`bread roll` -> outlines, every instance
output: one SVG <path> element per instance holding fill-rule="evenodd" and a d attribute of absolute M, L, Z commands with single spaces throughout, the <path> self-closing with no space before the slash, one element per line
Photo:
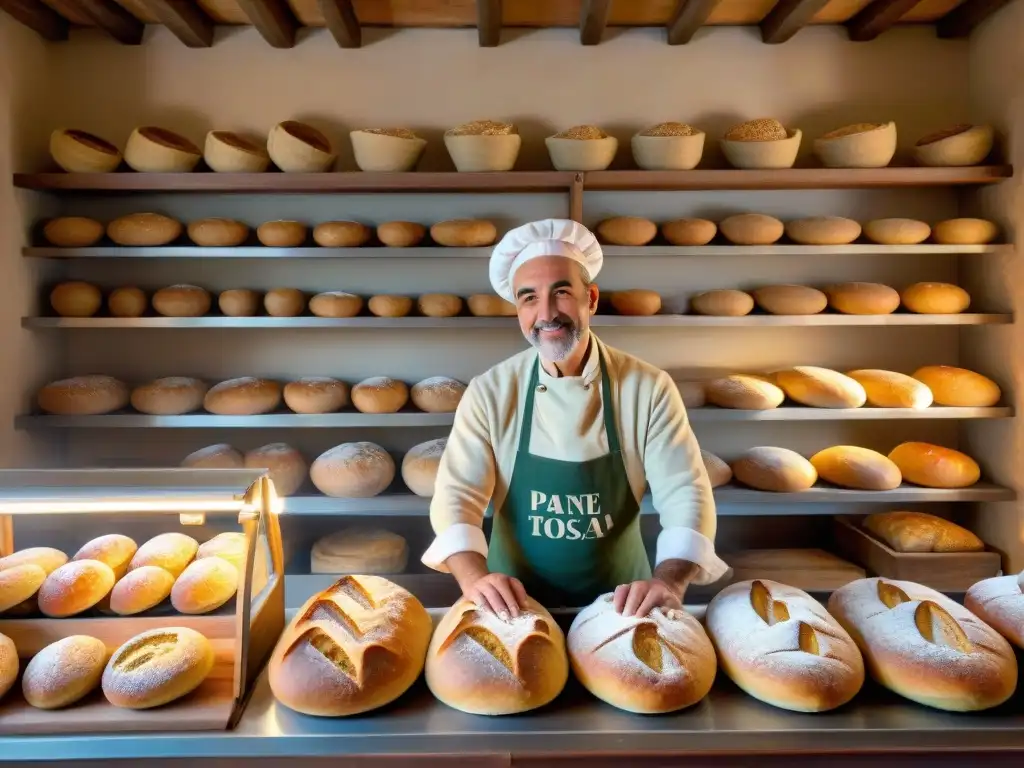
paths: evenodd
<path fill-rule="evenodd" d="M 611 305 L 618 314 L 626 316 L 651 316 L 659 313 L 662 306 L 662 300 L 660 295 L 654 291 L 642 289 L 623 290 L 611 292 L 610 301 Z"/>
<path fill-rule="evenodd" d="M 321 247 L 348 248 L 362 246 L 368 242 L 372 234 L 372 230 L 363 224 L 355 221 L 331 221 L 320 223 L 313 228 L 313 240 Z"/>
<path fill-rule="evenodd" d="M 85 375 L 50 382 L 40 389 L 37 395 L 38 406 L 44 412 L 56 415 L 96 415 L 105 414 L 125 408 L 129 402 L 129 389 L 124 383 L 112 377 L 104 375 Z"/>
<path fill-rule="evenodd" d="M 596 227 L 595 233 L 602 243 L 613 245 L 628 246 L 645 246 L 657 235 L 658 227 L 654 222 L 644 218 L 632 216 L 619 216 L 602 220 Z"/>
<path fill-rule="evenodd" d="M 226 560 L 218 557 L 208 557 L 190 563 L 175 581 L 170 594 L 172 606 L 179 612 L 192 615 L 212 612 L 227 603 L 236 593 L 239 581 L 239 573 L 235 566 Z"/>
<path fill-rule="evenodd" d="M 661 227 L 662 236 L 669 244 L 677 246 L 703 246 L 708 244 L 714 239 L 718 229 L 716 224 L 708 220 L 696 218 L 684 218 L 663 223 Z"/>
<path fill-rule="evenodd" d="M 220 293 L 218 297 L 218 307 L 225 316 L 238 317 L 254 316 L 258 313 L 260 305 L 260 294 L 254 290 L 246 289 L 229 289 Z"/>
<path fill-rule="evenodd" d="M 831 369 L 812 366 L 798 366 L 793 368 L 777 371 L 774 376 L 776 382 L 789 398 L 804 405 L 821 408 L 857 408 L 863 406 L 866 400 L 866 393 L 862 385 L 852 378 Z"/>
<path fill-rule="evenodd" d="M 405 454 L 401 467 L 401 475 L 407 487 L 415 494 L 422 497 L 429 497 L 433 496 L 438 467 L 446 445 L 447 438 L 438 438 L 415 445 Z"/>
<path fill-rule="evenodd" d="M 306 307 L 306 299 L 304 294 L 301 290 L 293 288 L 275 288 L 265 293 L 263 301 L 265 309 L 269 316 L 280 317 L 293 317 L 301 315 Z"/>
<path fill-rule="evenodd" d="M 306 414 L 334 413 L 349 405 L 349 387 L 347 383 L 330 377 L 305 377 L 286 384 L 283 390 L 283 398 L 286 405 L 295 413 Z"/>
<path fill-rule="evenodd" d="M 900 552 L 932 552 L 939 553 L 984 551 L 984 542 L 968 529 L 937 516 L 922 512 L 910 511 L 893 511 L 870 514 L 863 519 L 862 526 L 894 550 Z"/>
<path fill-rule="evenodd" d="M 207 385 L 199 379 L 188 377 L 168 377 L 158 379 L 132 389 L 130 401 L 133 408 L 142 413 L 158 415 L 173 415 L 184 414 L 199 410 L 203 405 L 204 398 L 208 390 Z"/>
<path fill-rule="evenodd" d="M 747 410 L 765 410 L 777 408 L 784 401 L 785 395 L 780 387 L 760 376 L 749 374 L 734 374 L 705 382 L 705 395 L 707 402 L 720 407 Z"/>
<path fill-rule="evenodd" d="M 761 214 L 750 213 L 730 216 L 719 223 L 719 229 L 725 238 L 735 245 L 769 245 L 778 241 L 784 233 L 784 224 L 779 220 L 771 216 Z"/>
<path fill-rule="evenodd" d="M 491 222 L 486 220 L 456 219 L 436 223 L 430 227 L 431 238 L 439 245 L 453 247 L 480 247 L 492 245 L 497 237 L 497 231 L 495 225 Z"/>
<path fill-rule="evenodd" d="M 22 690 L 26 701 L 32 706 L 40 709 L 51 710 L 63 708 L 77 702 L 99 686 L 108 655 L 104 642 L 94 637 L 79 634 L 65 637 L 46 646 L 33 656 L 26 666 L 22 681 Z"/>
<path fill-rule="evenodd" d="M 274 442 L 249 451 L 244 456 L 244 467 L 249 468 L 267 469 L 278 496 L 285 497 L 293 495 L 304 483 L 308 473 L 308 464 L 299 451 L 284 442 Z"/>
<path fill-rule="evenodd" d="M 199 545 L 196 555 L 196 560 L 212 557 L 219 557 L 233 564 L 240 574 L 243 570 L 248 551 L 248 545 L 245 534 L 241 532 L 223 532 Z"/>
<path fill-rule="evenodd" d="M 919 380 L 905 374 L 877 369 L 859 369 L 848 371 L 846 375 L 859 383 L 865 391 L 867 404 L 872 407 L 924 409 L 931 405 L 933 398 L 931 390 Z"/>
<path fill-rule="evenodd" d="M 942 365 L 920 367 L 912 374 L 913 378 L 924 383 L 931 391 L 936 405 L 958 407 L 989 407 L 997 405 L 1001 397 L 1001 389 L 995 382 L 981 374 L 964 368 Z"/>
<path fill-rule="evenodd" d="M 807 459 L 794 451 L 785 448 L 772 446 L 760 446 L 748 449 L 731 464 L 733 475 L 738 482 L 758 490 L 785 493 L 792 493 L 804 491 L 812 487 L 817 479 L 816 469 Z"/>
<path fill-rule="evenodd" d="M 351 400 L 354 407 L 362 413 L 396 413 L 405 406 L 409 398 L 409 388 L 404 382 L 385 376 L 379 376 L 362 380 L 352 387 L 351 394 Z"/>
<path fill-rule="evenodd" d="M 157 606 L 169 596 L 176 578 L 163 568 L 156 565 L 144 565 L 129 572 L 117 581 L 110 593 L 109 606 L 111 611 L 122 616 L 138 614 Z"/>
<path fill-rule="evenodd" d="M 888 455 L 889 459 L 898 466 L 904 480 L 919 486 L 935 488 L 963 488 L 976 484 L 980 478 L 980 467 L 974 459 L 959 451 L 928 443 L 911 441 L 898 444 Z"/>
<path fill-rule="evenodd" d="M 348 318 L 357 316 L 363 308 L 364 302 L 362 296 L 340 291 L 318 293 L 309 300 L 309 309 L 312 314 L 319 317 L 336 318 Z"/>
<path fill-rule="evenodd" d="M 700 623 L 685 610 L 656 607 L 645 617 L 625 616 L 615 610 L 612 592 L 599 597 L 577 614 L 566 637 L 566 646 L 573 673 L 585 688 L 602 701 L 625 711 L 642 714 L 657 714 L 677 711 L 699 702 L 710 691 L 716 675 L 717 663 L 714 648 Z"/>
<path fill-rule="evenodd" d="M 65 317 L 90 317 L 96 314 L 102 306 L 102 294 L 99 288 L 89 283 L 79 281 L 61 282 L 53 288 L 49 295 L 50 304 L 57 315 Z"/>
<path fill-rule="evenodd" d="M 931 234 L 931 228 L 926 222 L 903 218 L 888 218 L 869 221 L 862 226 L 865 237 L 875 243 L 887 245 L 913 245 L 923 243 Z"/>
<path fill-rule="evenodd" d="M 716 455 L 705 450 L 701 449 L 701 457 L 712 488 L 715 488 L 726 484 L 730 482 L 733 475 L 731 467 L 723 460 Z"/>
<path fill-rule="evenodd" d="M 453 378 L 442 376 L 435 376 L 421 381 L 413 385 L 410 391 L 410 399 L 415 406 L 424 412 L 437 413 L 454 413 L 467 388 L 465 384 Z"/>
<path fill-rule="evenodd" d="M 858 315 L 881 315 L 894 313 L 900 304 L 900 295 L 894 288 L 882 284 L 866 282 L 851 282 L 829 286 L 826 290 L 830 307 L 843 314 Z"/>
<path fill-rule="evenodd" d="M 146 565 L 155 565 L 161 567 L 177 578 L 194 558 L 198 548 L 198 542 L 190 536 L 176 532 L 167 532 L 153 537 L 140 546 L 129 564 L 129 572 Z"/>
<path fill-rule="evenodd" d="M 47 578 L 47 573 L 37 564 L 25 562 L 21 564 L 0 570 L 0 613 L 5 612 L 31 598 L 36 595 L 40 588 Z"/>
<path fill-rule="evenodd" d="M 995 240 L 998 235 L 998 227 L 992 222 L 977 218 L 956 218 L 938 222 L 932 229 L 933 239 L 936 243 L 950 245 L 969 245 L 988 244 Z"/>
<path fill-rule="evenodd" d="M 919 282 L 906 287 L 900 295 L 903 305 L 908 311 L 921 314 L 956 314 L 964 312 L 970 305 L 970 295 L 962 288 L 953 284 L 934 282 Z"/>
<path fill-rule="evenodd" d="M 517 306 L 499 296 L 491 294 L 473 294 L 468 297 L 466 301 L 471 315 L 482 317 L 509 316 L 517 316 Z"/>
<path fill-rule="evenodd" d="M 73 557 L 72 561 L 85 560 L 92 560 L 104 563 L 113 571 L 116 579 L 121 579 L 127 571 L 128 567 L 138 548 L 136 542 L 130 537 L 116 533 L 101 536 L 93 539 L 84 544 Z"/>
<path fill-rule="evenodd" d="M 191 453 L 183 459 L 181 466 L 192 468 L 219 468 L 238 469 L 244 467 L 244 457 L 238 450 L 227 444 L 222 443 L 208 446 Z"/>
<path fill-rule="evenodd" d="M 1001 635 L 1020 648 L 1024 649 L 1024 574 L 1012 574 L 984 579 L 971 586 L 965 594 L 964 607 L 994 629 Z M 0 695 L 2 695 L 2 685 L 0 685 Z"/>
<path fill-rule="evenodd" d="M 133 709 L 143 709 L 160 706 L 183 697 L 201 685 L 213 668 L 215 659 L 213 647 L 203 635 L 192 629 L 184 627 L 165 627 L 142 632 L 129 640 L 114 651 L 103 673 L 101 683 L 103 692 L 108 701 L 115 706 Z"/>
<path fill-rule="evenodd" d="M 68 217 L 59 217 L 49 220 L 44 226 L 42 232 L 44 239 L 52 245 L 59 247 L 81 248 L 94 246 L 104 236 L 105 228 L 100 222 L 86 217 L 70 216 Z"/>
<path fill-rule="evenodd" d="M 145 314 L 148 307 L 148 300 L 145 292 L 133 286 L 115 288 L 107 297 L 107 307 L 111 315 L 115 317 L 140 317 Z"/>
<path fill-rule="evenodd" d="M 902 480 L 900 469 L 891 459 L 873 450 L 857 446 L 837 445 L 822 450 L 812 456 L 810 460 L 820 478 L 837 486 L 854 489 L 877 491 L 893 490 L 899 486 Z"/>
<path fill-rule="evenodd" d="M 211 306 L 212 298 L 208 291 L 200 287 L 192 285 L 174 285 L 155 291 L 151 300 L 153 308 L 160 315 L 170 317 L 198 317 L 207 314 Z"/>
<path fill-rule="evenodd" d="M 691 298 L 690 307 L 693 313 L 710 316 L 744 316 L 750 313 L 754 306 L 754 298 L 749 294 L 740 290 L 728 289 L 718 289 L 700 293 Z"/>
<path fill-rule="evenodd" d="M 38 604 L 41 612 L 50 618 L 61 618 L 74 615 L 85 611 L 99 603 L 111 590 L 115 582 L 114 571 L 104 563 L 93 560 L 76 560 L 61 566 L 48 575 L 38 591 Z"/>
<path fill-rule="evenodd" d="M 854 639 L 862 652 L 868 671 L 877 682 L 899 695 L 926 706 L 949 711 L 972 711 L 990 708 L 1007 700 L 1014 692 L 1017 682 L 1017 663 L 1011 647 L 999 634 L 964 607 L 934 590 L 915 583 L 877 578 L 855 580 L 833 592 L 828 602 L 829 611 Z"/>
<path fill-rule="evenodd" d="M 426 683 L 435 697 L 452 708 L 473 714 L 494 715 L 521 713 L 543 706 L 558 696 L 568 679 L 568 663 L 563 632 L 545 608 L 530 597 L 518 618 L 504 619 L 464 598 L 458 601 L 441 619 L 431 639 L 425 666 Z"/>
<path fill-rule="evenodd" d="M 0 634 L 0 699 L 1 701 L 17 680 L 20 669 L 20 663 L 16 647 L 13 641 L 5 635 Z"/>
<path fill-rule="evenodd" d="M 0 559 L 0 571 L 26 564 L 33 564 L 39 566 L 48 575 L 61 566 L 68 562 L 68 556 L 62 551 L 48 547 L 33 547 L 17 551 Z"/>
<path fill-rule="evenodd" d="M 393 458 L 380 446 L 370 442 L 362 441 L 341 444 L 324 452 L 311 465 L 310 478 L 314 485 L 327 496 L 347 498 L 366 498 L 376 496 L 388 488 L 394 479 L 396 469 Z"/>
<path fill-rule="evenodd" d="M 753 295 L 755 301 L 760 308 L 769 313 L 779 315 L 808 315 L 820 313 L 826 308 L 828 299 L 823 292 L 810 286 L 781 284 L 761 287 L 754 290 Z"/>
<path fill-rule="evenodd" d="M 463 300 L 458 296 L 450 294 L 423 294 L 417 300 L 417 309 L 424 316 L 441 318 L 446 317 L 453 317 L 459 315 L 462 310 Z"/>
<path fill-rule="evenodd" d="M 853 639 L 819 602 L 802 590 L 766 579 L 733 583 L 718 593 L 708 605 L 705 623 L 724 672 L 744 692 L 772 706 L 799 712 L 821 712 L 836 709 L 851 700 L 860 691 L 865 679 L 864 660 Z"/>
<path fill-rule="evenodd" d="M 301 246 L 305 243 L 307 230 L 306 226 L 300 222 L 289 220 L 279 220 L 261 223 L 257 228 L 256 234 L 260 243 L 267 247 L 292 248 Z"/>
<path fill-rule="evenodd" d="M 318 539 L 311 549 L 311 572 L 335 574 L 399 574 L 406 569 L 408 558 L 408 547 L 405 538 L 386 530 L 347 528 Z"/>
<path fill-rule="evenodd" d="M 377 226 L 377 236 L 383 245 L 390 247 L 410 247 L 418 245 L 424 238 L 426 234 L 426 228 L 421 224 L 413 222 L 395 221 L 393 222 L 385 222 Z"/>
<path fill-rule="evenodd" d="M 204 408 L 211 413 L 221 415 L 253 415 L 269 413 L 277 409 L 281 403 L 282 389 L 278 383 L 270 380 L 252 377 L 240 377 L 218 383 L 208 390 L 203 401 Z"/>
<path fill-rule="evenodd" d="M 367 303 L 367 307 L 371 314 L 380 317 L 405 317 L 411 313 L 413 306 L 413 299 L 407 296 L 389 295 L 375 295 L 370 298 Z"/>
<path fill-rule="evenodd" d="M 785 231 L 788 237 L 796 243 L 807 245 L 845 245 L 853 242 L 861 235 L 861 226 L 857 221 L 837 216 L 819 216 L 788 221 L 785 226 Z"/>
<path fill-rule="evenodd" d="M 234 247 L 242 245 L 249 237 L 249 227 L 238 221 L 225 218 L 205 218 L 190 222 L 187 227 L 188 236 L 195 244 L 201 247 Z"/>
<path fill-rule="evenodd" d="M 305 714 L 324 716 L 348 716 L 377 709 L 397 699 L 417 680 L 422 670 L 432 628 L 431 618 L 421 603 L 410 593 L 386 579 L 371 575 L 343 577 L 329 588 L 307 600 L 286 627 L 271 656 L 268 666 L 268 680 L 275 698 L 287 707 Z"/>
<path fill-rule="evenodd" d="M 181 235 L 183 228 L 180 222 L 161 214 L 149 212 L 140 212 L 126 215 L 113 220 L 107 226 L 107 236 L 117 245 L 137 247 L 154 247 L 166 245 L 174 241 Z"/>

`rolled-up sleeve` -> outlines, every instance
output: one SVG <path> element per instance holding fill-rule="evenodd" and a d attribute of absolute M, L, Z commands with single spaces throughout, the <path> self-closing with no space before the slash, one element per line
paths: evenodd
<path fill-rule="evenodd" d="M 471 381 L 458 405 L 453 426 L 438 468 L 433 497 L 430 504 L 430 519 L 435 538 L 420 560 L 431 569 L 446 573 L 450 571 L 444 563 L 451 555 L 467 550 L 487 556 L 487 543 L 482 528 L 485 513 L 495 486 L 496 464 L 486 414 L 476 381 Z"/>
<path fill-rule="evenodd" d="M 716 581 L 728 572 L 728 565 L 715 554 L 716 512 L 711 485 L 678 388 L 666 372 L 659 376 L 652 400 L 644 456 L 644 468 L 654 507 L 660 517 L 662 529 L 657 541 L 655 565 L 669 559 L 681 559 L 694 563 L 700 569 L 693 582 L 697 584 L 708 584 Z"/>

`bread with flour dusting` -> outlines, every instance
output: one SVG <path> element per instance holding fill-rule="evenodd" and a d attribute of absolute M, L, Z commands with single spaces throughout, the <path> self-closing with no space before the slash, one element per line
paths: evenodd
<path fill-rule="evenodd" d="M 308 715 L 329 716 L 354 715 L 381 707 L 398 698 L 416 681 L 422 670 L 432 627 L 431 618 L 421 603 L 408 591 L 379 576 L 360 575 L 342 577 L 330 587 L 307 600 L 282 633 L 269 661 L 269 684 L 277 700 L 294 710 Z"/>
<path fill-rule="evenodd" d="M 1020 574 L 992 577 L 978 582 L 968 589 L 965 595 L 964 606 L 1008 640 L 1019 647 L 1024 649 L 1024 570 Z"/>
<path fill-rule="evenodd" d="M 563 632 L 545 608 L 531 598 L 517 618 L 502 618 L 466 599 L 461 599 L 442 617 L 433 634 L 427 654 L 425 673 L 427 685 L 436 698 L 451 707 L 471 714 L 498 715 L 526 712 L 549 703 L 561 692 L 568 678 L 568 663 Z"/>
<path fill-rule="evenodd" d="M 1017 663 L 1012 649 L 1005 639 L 965 607 L 934 590 L 916 583 L 874 577 L 854 581 L 833 592 L 828 603 L 829 611 L 850 634 L 862 651 L 868 672 L 882 685 L 905 698 L 938 709 L 952 711 L 972 711 L 988 709 L 1004 702 L 1014 693 L 1017 681 Z"/>
<path fill-rule="evenodd" d="M 716 675 L 717 664 L 712 644 L 698 621 L 684 610 L 655 608 L 646 617 L 624 616 L 615 610 L 612 592 L 601 596 L 578 613 L 567 635 L 567 646 L 573 674 L 593 695 L 611 705 L 630 712 L 645 714 L 667 713 L 688 707 L 698 702 L 710 691 Z"/>
<path fill-rule="evenodd" d="M 852 699 L 863 686 L 865 671 L 862 656 L 852 638 L 818 601 L 802 590 L 766 579 L 734 583 L 719 592 L 708 605 L 705 624 L 716 649 L 721 668 L 736 685 L 753 697 L 779 708 L 801 712 L 820 712 L 835 709 Z"/>

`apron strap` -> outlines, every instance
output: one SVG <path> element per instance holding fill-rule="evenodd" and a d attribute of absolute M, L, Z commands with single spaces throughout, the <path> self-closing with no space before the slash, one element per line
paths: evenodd
<path fill-rule="evenodd" d="M 520 437 L 518 447 L 518 453 L 528 454 L 531 441 L 533 418 L 535 391 L 539 383 L 539 354 L 532 368 L 523 411 L 520 428 Z"/>

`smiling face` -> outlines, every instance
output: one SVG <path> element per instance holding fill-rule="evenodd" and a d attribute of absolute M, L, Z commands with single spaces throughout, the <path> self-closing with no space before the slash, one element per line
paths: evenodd
<path fill-rule="evenodd" d="M 564 360 L 575 351 L 581 339 L 586 337 L 591 315 L 596 311 L 599 293 L 596 285 L 585 282 L 583 269 L 577 262 L 562 256 L 545 256 L 529 260 L 516 271 L 513 280 L 513 288 L 520 326 L 525 337 L 540 353 L 545 360 L 556 362 Z"/>

